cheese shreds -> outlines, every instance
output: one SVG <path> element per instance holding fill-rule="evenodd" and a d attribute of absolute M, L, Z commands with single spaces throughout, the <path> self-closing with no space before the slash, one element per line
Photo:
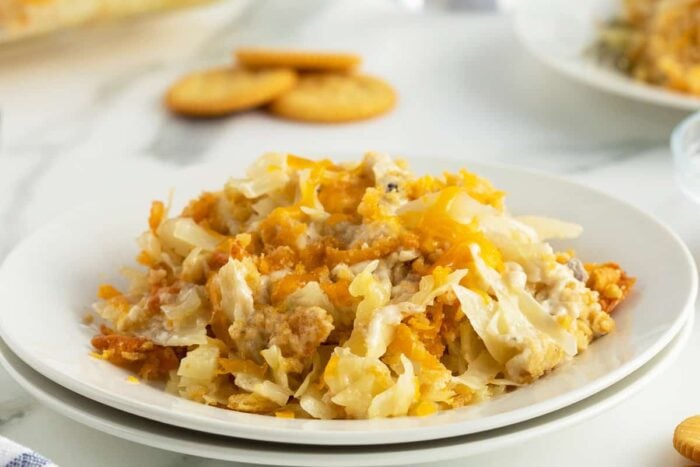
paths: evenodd
<path fill-rule="evenodd" d="M 221 408 L 283 418 L 354 419 L 420 416 L 475 403 L 532 382 L 578 354 L 595 338 L 615 329 L 609 311 L 625 299 L 635 281 L 614 263 L 584 266 L 571 252 L 556 253 L 546 238 L 568 239 L 581 233 L 579 225 L 533 216 L 514 218 L 505 207 L 505 194 L 483 178 L 466 170 L 434 176 L 412 174 L 405 162 L 372 152 L 357 162 L 316 161 L 285 153 L 269 153 L 254 162 L 244 178 L 232 178 L 218 191 L 206 191 L 174 216 L 171 203 L 153 202 L 146 229 L 139 239 L 141 269 L 124 268 L 128 287 L 100 286 L 93 312 L 108 325 L 93 340 L 94 356 L 130 370 L 145 380 L 166 380 L 166 390 L 181 397 Z"/>

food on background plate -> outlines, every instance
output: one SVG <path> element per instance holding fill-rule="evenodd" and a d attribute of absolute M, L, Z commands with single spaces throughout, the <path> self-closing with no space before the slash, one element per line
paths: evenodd
<path fill-rule="evenodd" d="M 136 1 L 108 0 L 3 0 L 0 3 L 0 42 L 5 42 L 42 34 L 63 28 L 86 24 L 90 24 L 162 10 L 166 10 L 199 4 L 208 3 L 212 0 L 142 0 Z"/>
<path fill-rule="evenodd" d="M 700 463 L 700 416 L 693 416 L 686 419 L 677 426 L 674 432 L 673 440 L 673 444 L 675 448 L 681 455 L 694 462 Z"/>
<path fill-rule="evenodd" d="M 169 90 L 166 97 L 166 103 L 169 109 L 182 115 L 209 117 L 219 116 L 260 106 L 279 96 L 293 87 L 298 79 L 293 71 L 284 69 L 262 70 L 250 70 L 225 67 L 189 74 L 177 81 Z"/>
<path fill-rule="evenodd" d="M 621 16 L 604 26 L 595 49 L 601 59 L 611 62 L 614 66 L 638 80 L 674 90 L 700 95 L 700 36 L 696 33 L 700 25 L 700 0 L 623 0 L 623 10 Z"/>
<path fill-rule="evenodd" d="M 236 51 L 237 67 L 225 67 L 188 74 L 172 85 L 167 92 L 165 101 L 169 111 L 192 117 L 204 117 L 219 116 L 259 107 L 265 107 L 277 116 L 300 121 L 330 123 L 350 122 L 375 117 L 392 109 L 396 102 L 396 92 L 389 84 L 378 78 L 351 72 L 361 61 L 360 56 L 345 53 L 253 48 L 244 48 Z"/>
<path fill-rule="evenodd" d="M 101 285 L 94 310 L 106 323 L 93 341 L 98 357 L 138 373 L 142 378 L 167 380 L 166 390 L 185 398 L 226 409 L 287 417 L 328 419 L 373 418 L 429 414 L 480 402 L 540 378 L 587 348 L 593 340 L 615 330 L 611 313 L 630 292 L 634 282 L 616 263 L 584 264 L 572 251 L 556 252 L 546 240 L 574 238 L 583 230 L 576 224 L 540 217 L 515 217 L 506 210 L 503 193 L 486 180 L 466 170 L 437 176 L 415 176 L 404 161 L 371 152 L 356 164 L 313 161 L 289 154 L 269 153 L 254 162 L 243 179 L 230 179 L 220 191 L 204 192 L 175 216 L 163 202 L 152 202 L 148 230 L 139 237 L 141 269 L 125 268 L 126 286 Z"/>
<path fill-rule="evenodd" d="M 303 74 L 294 88 L 282 94 L 273 100 L 270 105 L 270 111 L 274 114 L 296 120 L 334 123 L 366 119 L 387 112 L 395 105 L 396 95 L 392 87 L 383 80 L 365 75 L 331 74 L 330 73 L 320 74 Z"/>
<path fill-rule="evenodd" d="M 350 71 L 360 64 L 362 58 L 357 55 L 349 53 L 294 50 L 285 50 L 265 48 L 252 48 L 239 48 L 235 53 L 235 57 L 240 65 L 251 68 L 273 68 L 277 67 L 290 68 L 300 71 L 316 71 L 345 72 Z"/>

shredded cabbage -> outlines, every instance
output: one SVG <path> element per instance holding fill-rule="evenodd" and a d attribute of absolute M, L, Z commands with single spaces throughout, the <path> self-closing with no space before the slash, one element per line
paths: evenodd
<path fill-rule="evenodd" d="M 270 367 L 275 383 L 284 388 L 289 390 L 289 383 L 288 374 L 295 366 L 284 357 L 278 346 L 274 345 L 260 352 L 266 362 Z"/>
<path fill-rule="evenodd" d="M 346 345 L 357 355 L 366 355 L 368 343 L 365 339 L 369 325 L 376 311 L 389 303 L 391 292 L 391 282 L 385 277 L 376 277 L 373 273 L 377 268 L 379 262 L 376 260 L 371 262 L 354 278 L 349 287 L 349 293 L 354 296 L 364 298 L 357 307 L 352 334 Z"/>
<path fill-rule="evenodd" d="M 582 231 L 576 224 L 534 216 L 513 217 L 503 205 L 503 195 L 486 180 L 465 170 L 436 177 L 412 175 L 405 162 L 369 152 L 361 162 L 347 164 L 310 160 L 286 153 L 267 153 L 249 168 L 245 179 L 230 179 L 220 191 L 205 191 L 173 217 L 160 201 L 152 204 L 147 230 L 139 239 L 138 261 L 145 271 L 126 270 L 127 287 L 100 286 L 95 310 L 109 327 L 92 343 L 105 359 L 157 378 L 169 375 L 168 390 L 195 401 L 246 412 L 321 419 L 376 418 L 426 414 L 475 403 L 536 379 L 571 357 L 614 324 L 601 300 L 603 287 L 588 288 L 581 261 L 569 253 L 556 252 L 544 239 L 576 237 Z M 609 287 L 624 298 L 634 280 L 613 267 L 620 279 Z"/>
<path fill-rule="evenodd" d="M 279 385 L 268 380 L 264 380 L 256 376 L 245 373 L 240 373 L 235 376 L 235 384 L 240 388 L 274 402 L 280 406 L 284 406 L 287 402 L 292 394 L 291 391 Z"/>
<path fill-rule="evenodd" d="M 211 345 L 201 345 L 189 351 L 185 357 L 181 360 L 177 373 L 178 376 L 201 383 L 206 383 L 211 381 L 216 374 L 219 351 L 218 347 Z"/>
<path fill-rule="evenodd" d="M 213 233 L 209 232 L 189 218 L 177 218 L 173 219 L 169 219 L 160 224 L 157 231 L 158 237 L 163 246 L 181 256 L 185 257 L 190 253 L 192 249 L 198 247 L 206 251 L 213 251 L 221 242 L 221 238 Z"/>
<path fill-rule="evenodd" d="M 227 186 L 240 192 L 247 198 L 252 199 L 258 198 L 264 195 L 284 188 L 290 180 L 287 170 L 287 155 L 279 153 L 267 153 L 260 158 L 249 168 L 246 179 L 230 179 Z"/>
<path fill-rule="evenodd" d="M 337 417 L 337 412 L 333 406 L 323 401 L 318 390 L 313 390 L 305 393 L 299 399 L 301 408 L 311 416 L 317 419 L 332 419 Z"/>
<path fill-rule="evenodd" d="M 466 371 L 455 378 L 455 380 L 475 390 L 479 390 L 483 388 L 488 384 L 493 382 L 498 373 L 503 372 L 503 366 L 494 359 L 489 352 L 484 350 L 480 353 L 478 357 L 470 362 Z"/>
<path fill-rule="evenodd" d="M 490 323 L 496 318 L 497 304 L 494 300 L 486 299 L 463 286 L 455 285 L 453 290 L 459 301 L 463 312 L 467 317 L 474 330 L 482 340 L 489 352 L 495 360 L 504 365 L 513 355 L 513 350 L 504 342 L 499 333 L 494 333 Z"/>
<path fill-rule="evenodd" d="M 393 384 L 389 368 L 378 359 L 359 356 L 354 354 L 349 348 L 337 347 L 324 372 L 324 381 L 328 387 L 332 402 L 345 408 L 346 413 L 354 418 L 367 418 L 368 410 L 374 396 L 385 390 Z"/>
<path fill-rule="evenodd" d="M 406 415 L 415 398 L 416 392 L 416 380 L 413 368 L 413 365 L 409 359 L 402 355 L 400 357 L 403 367 L 403 372 L 398 378 L 395 384 L 373 398 L 368 410 L 368 418 L 377 418 Z"/>
<path fill-rule="evenodd" d="M 243 262 L 233 259 L 229 259 L 228 263 L 221 268 L 217 274 L 218 282 L 221 294 L 221 303 L 222 309 L 228 318 L 234 323 L 245 323 L 254 315 L 253 294 L 251 289 L 247 281 L 247 277 L 249 270 Z"/>
<path fill-rule="evenodd" d="M 520 309 L 526 317 L 537 329 L 551 337 L 564 351 L 567 355 L 572 356 L 578 352 L 575 336 L 564 329 L 555 318 L 551 316 L 533 296 L 527 291 L 520 289 L 515 289 L 514 292 L 517 296 Z"/>
<path fill-rule="evenodd" d="M 538 216 L 518 216 L 516 219 L 535 230 L 540 241 L 551 239 L 571 239 L 579 237 L 584 229 L 580 225 L 556 219 Z"/>

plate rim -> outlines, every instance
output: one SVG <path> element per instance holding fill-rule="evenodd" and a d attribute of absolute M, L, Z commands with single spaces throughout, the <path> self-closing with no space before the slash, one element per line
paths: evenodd
<path fill-rule="evenodd" d="M 398 465 L 403 463 L 398 454 L 406 454 L 407 448 L 415 447 L 409 451 L 412 462 L 424 462 L 416 457 L 420 455 L 431 461 L 440 461 L 477 455 L 514 444 L 580 423 L 616 406 L 641 390 L 668 369 L 686 347 L 691 338 L 695 319 L 694 313 L 690 313 L 679 331 L 665 348 L 637 371 L 602 391 L 583 400 L 554 412 L 504 428 L 491 430 L 486 437 L 471 443 L 469 439 L 485 433 L 468 435 L 439 440 L 414 443 L 384 445 L 379 452 L 371 450 L 361 453 L 363 446 L 302 446 L 313 450 L 338 451 L 345 450 L 349 452 L 304 453 L 303 463 L 295 451 L 301 446 L 275 443 L 253 442 L 263 446 L 254 452 L 248 439 L 234 439 L 244 447 L 218 446 L 215 450 L 205 443 L 209 438 L 203 433 L 142 418 L 99 403 L 73 392 L 38 373 L 16 355 L 11 354 L 23 368 L 19 370 L 9 361 L 4 351 L 12 352 L 0 338 L 0 364 L 20 386 L 45 406 L 72 420 L 101 432 L 143 445 L 168 451 L 226 461 L 240 461 L 258 464 L 302 465 L 324 467 L 346 465 L 351 461 L 359 462 L 362 455 L 372 460 L 373 465 Z M 112 416 L 135 417 L 141 422 L 151 426 L 202 438 L 201 440 L 173 443 L 171 437 L 156 430 L 141 429 L 103 417 L 99 417 L 84 408 L 85 401 Z M 46 385 L 39 386 L 32 383 L 22 372 L 28 372 L 38 379 L 43 380 L 66 397 L 76 399 L 76 404 L 72 405 L 46 389 Z M 288 447 L 290 451 L 271 459 L 264 459 L 260 456 L 270 456 L 269 444 Z M 434 445 L 424 449 L 415 444 Z"/>
<path fill-rule="evenodd" d="M 693 257 L 680 237 L 663 222 L 644 210 L 601 190 L 546 172 L 502 164 L 487 163 L 451 158 L 430 158 L 449 164 L 461 163 L 477 170 L 494 170 L 518 175 L 523 173 L 561 183 L 596 193 L 607 201 L 633 211 L 664 231 L 684 255 L 690 276 L 691 285 L 683 308 L 674 322 L 653 345 L 645 349 L 634 359 L 625 363 L 614 370 L 582 386 L 534 405 L 484 417 L 479 428 L 468 431 L 458 429 L 465 421 L 431 427 L 410 427 L 370 432 L 333 429 L 311 430 L 292 439 L 286 439 L 297 430 L 293 428 L 261 427 L 250 424 L 226 422 L 197 414 L 169 411 L 132 399 L 94 388 L 56 370 L 41 360 L 34 357 L 6 333 L 0 313 L 0 335 L 15 354 L 35 370 L 60 385 L 83 396 L 109 406 L 163 423 L 204 432 L 263 441 L 282 442 L 301 445 L 313 443 L 306 435 L 313 433 L 322 435 L 324 439 L 314 439 L 313 444 L 342 445 L 358 445 L 409 442 L 439 439 L 486 431 L 522 422 L 566 407 L 594 394 L 619 381 L 636 370 L 664 348 L 678 332 L 687 317 L 692 312 L 698 289 L 698 275 Z M 10 260 L 44 230 L 54 225 L 61 225 L 63 220 L 91 206 L 94 202 L 83 204 L 65 212 L 38 229 L 14 247 L 0 266 L 0 290 L 2 290 L 6 267 Z M 174 179 L 196 170 L 213 170 L 221 161 L 199 164 L 173 173 Z M 381 439 L 347 440 L 352 437 L 360 438 L 364 435 L 382 433 Z M 409 162 L 428 158 L 417 156 L 405 157 Z M 140 197 L 136 194 L 127 198 L 127 202 L 135 201 Z"/>

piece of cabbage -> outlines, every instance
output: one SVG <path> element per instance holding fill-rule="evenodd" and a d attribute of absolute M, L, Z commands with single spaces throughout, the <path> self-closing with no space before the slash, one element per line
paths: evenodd
<path fill-rule="evenodd" d="M 362 271 L 354 278 L 349 287 L 350 294 L 355 297 L 362 297 L 362 301 L 357 306 L 353 329 L 352 333 L 345 345 L 349 348 L 357 355 L 364 356 L 367 351 L 367 344 L 366 339 L 367 331 L 373 316 L 377 310 L 388 304 L 391 294 L 391 282 L 388 277 L 378 277 L 373 273 L 377 268 L 379 264 L 379 260 L 375 260 L 367 264 Z"/>
<path fill-rule="evenodd" d="M 471 360 L 466 371 L 458 376 L 454 377 L 454 380 L 469 387 L 474 390 L 479 390 L 483 388 L 488 384 L 492 383 L 499 372 L 503 371 L 503 365 L 495 360 L 488 351 L 483 350 L 476 359 Z"/>
<path fill-rule="evenodd" d="M 520 381 L 528 375 L 538 376 L 558 362 L 558 354 L 550 352 L 553 344 L 570 355 L 576 352 L 575 338 L 561 327 L 556 321 L 543 310 L 526 290 L 507 286 L 498 272 L 488 267 L 480 256 L 478 245 L 471 245 L 471 250 L 476 269 L 496 297 L 497 301 L 481 297 L 468 289 L 457 285 L 453 289 L 459 300 L 463 311 L 495 361 L 505 366 L 505 375 Z"/>
<path fill-rule="evenodd" d="M 302 382 L 294 393 L 294 397 L 298 399 L 302 397 L 310 389 L 313 382 L 318 379 L 322 372 L 323 368 L 321 362 L 321 358 L 318 352 L 314 354 L 312 364 L 312 369 L 308 373 Z"/>
<path fill-rule="evenodd" d="M 449 291 L 454 285 L 458 285 L 463 278 L 467 275 L 468 271 L 465 269 L 459 269 L 448 274 L 444 283 L 436 283 L 434 275 L 427 275 L 422 277 L 419 284 L 419 290 L 410 298 L 410 302 L 423 308 L 432 305 L 437 297 Z"/>
<path fill-rule="evenodd" d="M 216 376 L 219 354 L 219 348 L 214 345 L 199 345 L 194 349 L 189 351 L 181 361 L 176 374 L 182 379 L 186 378 L 199 383 L 208 383 Z"/>
<path fill-rule="evenodd" d="M 174 218 L 166 220 L 159 225 L 157 232 L 158 237 L 163 246 L 181 256 L 185 257 L 195 248 L 200 248 L 205 251 L 214 251 L 221 242 L 223 238 L 218 234 L 208 231 L 199 225 L 191 218 Z"/>
<path fill-rule="evenodd" d="M 242 194 L 247 198 L 252 199 L 257 198 L 272 192 L 283 190 L 290 181 L 290 176 L 288 172 L 287 159 L 287 154 L 281 153 L 266 153 L 255 162 L 248 170 L 246 179 L 230 179 L 227 183 L 226 188 L 236 190 Z"/>
<path fill-rule="evenodd" d="M 258 395 L 274 402 L 280 406 L 284 406 L 287 402 L 292 394 L 290 390 L 272 382 L 247 373 L 240 373 L 235 376 L 235 385 L 244 390 Z"/>
<path fill-rule="evenodd" d="M 224 313 L 232 323 L 240 322 L 245 323 L 255 314 L 254 305 L 253 293 L 247 279 L 250 271 L 249 265 L 243 263 L 242 261 L 230 258 L 228 262 L 222 267 L 219 270 L 216 277 L 221 295 L 221 306 Z"/>
<path fill-rule="evenodd" d="M 384 355 L 388 346 L 392 339 L 395 328 L 401 321 L 403 317 L 403 312 L 406 308 L 405 304 L 399 305 L 390 305 L 377 309 L 370 320 L 366 331 L 365 340 L 366 356 L 370 358 L 378 358 Z"/>
<path fill-rule="evenodd" d="M 177 392 L 183 397 L 204 403 L 214 403 L 216 398 L 215 395 L 218 387 L 217 378 L 218 361 L 220 350 L 218 346 L 212 342 L 208 341 L 206 343 L 188 351 L 187 355 L 182 359 L 175 375 L 171 376 L 171 388 L 176 385 Z"/>
<path fill-rule="evenodd" d="M 149 230 L 142 233 L 137 239 L 137 243 L 142 252 L 144 253 L 155 263 L 162 261 L 162 247 L 161 242 L 157 236 L 150 230 Z"/>
<path fill-rule="evenodd" d="M 385 180 L 389 179 L 393 181 L 397 177 L 401 178 L 410 176 L 410 172 L 398 165 L 396 160 L 384 153 L 370 152 L 365 155 L 363 162 L 364 166 L 371 167 L 375 182 L 375 187 L 385 189 Z"/>
<path fill-rule="evenodd" d="M 209 254 L 200 247 L 196 247 L 190 251 L 190 252 L 184 260 L 182 264 L 182 267 L 180 275 L 183 280 L 188 282 L 199 283 L 205 278 L 205 269 L 209 255 Z"/>
<path fill-rule="evenodd" d="M 128 281 L 128 288 L 127 295 L 134 296 L 141 296 L 147 294 L 150 290 L 149 276 L 150 270 L 146 271 L 142 269 L 137 269 L 129 267 L 123 267 L 120 271 L 121 275 Z"/>
<path fill-rule="evenodd" d="M 228 332 L 243 357 L 260 361 L 259 351 L 267 347 L 267 336 L 256 320 L 256 311 L 254 305 L 254 294 L 259 287 L 261 277 L 254 264 L 248 257 L 241 260 L 230 258 L 227 264 L 220 268 L 215 279 L 220 291 L 221 299 L 221 309 L 231 322 Z"/>
<path fill-rule="evenodd" d="M 401 354 L 400 358 L 403 368 L 403 372 L 397 379 L 394 385 L 384 391 L 373 398 L 368 410 L 368 418 L 377 418 L 406 415 L 416 396 L 416 379 L 412 362 L 405 356 Z"/>
<path fill-rule="evenodd" d="M 540 241 L 551 239 L 574 239 L 581 235 L 583 229 L 580 225 L 556 219 L 538 216 L 517 216 L 517 221 L 521 222 L 535 230 Z"/>
<path fill-rule="evenodd" d="M 99 316 L 112 323 L 118 331 L 150 339 L 156 344 L 166 346 L 184 346 L 204 344 L 207 340 L 206 327 L 211 317 L 211 310 L 201 302 L 202 287 L 190 284 L 182 288 L 177 295 L 165 294 L 161 297 L 168 301 L 161 305 L 160 313 L 154 313 L 149 309 L 148 297 L 142 298 L 139 303 L 131 306 L 125 311 L 122 307 L 113 305 L 110 301 L 101 301 L 93 305 L 93 309 Z"/>
<path fill-rule="evenodd" d="M 289 391 L 289 382 L 288 373 L 298 367 L 283 356 L 281 351 L 277 345 L 273 345 L 266 349 L 260 352 L 266 362 L 269 366 L 273 376 L 275 383 Z"/>
<path fill-rule="evenodd" d="M 393 384 L 389 368 L 377 358 L 369 358 L 356 355 L 348 348 L 337 347 L 324 372 L 324 381 L 328 387 L 332 402 L 345 408 L 346 413 L 352 418 L 367 418 L 368 410 L 374 396 L 382 392 Z"/>
<path fill-rule="evenodd" d="M 499 273 L 486 265 L 479 253 L 478 245 L 472 245 L 470 249 L 472 253 L 476 267 L 480 275 L 496 294 L 500 306 L 504 313 L 508 326 L 513 328 L 519 337 L 531 336 L 537 339 L 537 334 L 532 332 L 531 327 L 550 337 L 569 355 L 575 355 L 577 349 L 575 337 L 564 329 L 532 296 L 530 292 L 522 288 L 513 286 L 508 287 L 504 282 Z"/>
<path fill-rule="evenodd" d="M 491 322 L 496 318 L 497 306 L 497 302 L 482 296 L 460 285 L 454 285 L 453 290 L 460 303 L 461 308 L 463 312 L 468 319 L 474 330 L 484 343 L 489 352 L 499 363 L 504 364 L 513 356 L 515 352 L 510 346 L 503 342 L 502 336 L 498 332 L 494 333 L 491 326 Z"/>
<path fill-rule="evenodd" d="M 513 291 L 517 297 L 520 309 L 526 317 L 536 328 L 550 337 L 562 348 L 567 355 L 574 356 L 578 350 L 575 336 L 564 329 L 555 318 L 548 313 L 539 302 L 537 302 L 530 292 L 522 289 L 514 289 Z"/>
<path fill-rule="evenodd" d="M 314 221 L 323 222 L 330 216 L 325 210 L 323 205 L 318 197 L 318 190 L 320 186 L 320 180 L 314 180 L 311 175 L 311 169 L 306 169 L 298 172 L 298 181 L 299 191 L 297 194 L 297 202 L 300 203 L 300 209 Z"/>
<path fill-rule="evenodd" d="M 338 414 L 336 407 L 331 404 L 325 402 L 319 390 L 312 387 L 310 390 L 305 392 L 299 399 L 301 408 L 314 418 L 319 419 L 331 419 L 336 418 Z"/>

